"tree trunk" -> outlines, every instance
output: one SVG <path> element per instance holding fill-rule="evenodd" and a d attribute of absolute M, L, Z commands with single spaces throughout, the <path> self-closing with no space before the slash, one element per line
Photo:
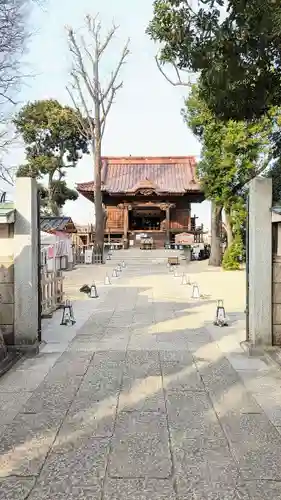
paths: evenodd
<path fill-rule="evenodd" d="M 209 265 L 219 267 L 221 264 L 221 220 L 222 208 L 220 205 L 216 205 L 212 200 L 211 211 L 212 211 L 211 218 L 211 250 L 209 262 Z"/>
<path fill-rule="evenodd" d="M 95 179 L 95 234 L 95 242 L 97 250 L 103 256 L 104 236 L 105 223 L 104 218 L 105 214 L 104 213 L 101 185 L 101 144 L 100 140 L 95 140 L 94 157 Z"/>
<path fill-rule="evenodd" d="M 232 245 L 233 241 L 233 236 L 231 220 L 230 211 L 226 209 L 224 209 L 225 215 L 225 225 L 227 240 L 227 248 L 228 248 Z"/>
<path fill-rule="evenodd" d="M 227 237 L 227 248 L 229 248 L 232 244 L 233 240 L 233 236 L 231 220 L 230 211 L 226 209 L 225 210 L 225 222 Z"/>
<path fill-rule="evenodd" d="M 60 214 L 60 210 L 59 208 L 53 199 L 53 187 L 52 185 L 53 181 L 54 173 L 50 173 L 48 177 L 48 204 L 47 208 L 49 213 L 53 216 L 59 216 Z"/>

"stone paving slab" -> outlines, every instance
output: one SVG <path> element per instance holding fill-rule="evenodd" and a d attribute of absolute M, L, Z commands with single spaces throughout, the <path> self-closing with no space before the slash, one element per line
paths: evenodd
<path fill-rule="evenodd" d="M 1 437 L 0 444 L 0 477 L 9 476 L 31 476 L 39 474 L 46 457 L 51 447 L 60 426 L 63 420 L 63 415 L 60 413 L 46 414 L 45 412 L 40 414 L 19 414 L 4 431 Z"/>
<path fill-rule="evenodd" d="M 211 483 L 205 480 L 201 480 L 189 481 L 182 477 L 177 480 L 178 496 L 178 500 L 246 500 L 250 500 L 249 494 L 245 486 L 230 486 L 218 484 Z"/>
<path fill-rule="evenodd" d="M 63 441 L 76 438 L 82 436 L 85 440 L 92 437 L 101 438 L 112 436 L 116 414 L 117 402 L 117 397 L 111 396 L 103 403 L 99 403 L 88 401 L 87 397 L 84 399 L 80 398 L 75 400 L 70 408 L 58 435 L 57 440 L 59 441 Z"/>
<path fill-rule="evenodd" d="M 0 479 L 0 500 L 22 500 L 26 498 L 31 491 L 34 486 L 35 482 L 35 478 L 26 478 L 10 477 Z"/>
<path fill-rule="evenodd" d="M 223 392 L 215 395 L 211 394 L 210 398 L 216 412 L 219 417 L 225 420 L 232 415 L 251 414 L 259 414 L 264 413 L 262 407 L 258 404 L 258 400 L 251 395 L 246 389 L 242 383 L 238 382 L 227 391 L 227 393 Z"/>
<path fill-rule="evenodd" d="M 45 484 L 46 483 L 39 482 L 28 497 L 28 500 L 95 500 L 101 500 L 102 488 L 100 483 L 88 487 L 82 485 L 71 487 L 69 485 L 69 481 L 63 482 L 59 481 Z"/>
<path fill-rule="evenodd" d="M 204 385 L 195 365 L 196 364 L 190 363 L 189 366 L 186 362 L 172 361 L 161 361 L 161 366 L 163 377 L 163 383 L 166 390 L 192 391 L 196 391 L 196 392 L 205 390 Z"/>
<path fill-rule="evenodd" d="M 162 414 L 150 413 L 120 413 L 117 419 L 112 445 L 112 450 L 109 463 L 109 477 L 126 478 L 169 478 L 172 471 L 172 466 L 169 449 L 169 440 L 167 428 L 166 419 Z"/>
<path fill-rule="evenodd" d="M 30 397 L 32 393 L 24 392 L 17 392 L 11 393 L 10 391 L 5 393 L 0 393 L 0 418 L 1 426 L 8 424 L 15 418 L 18 413 L 23 407 L 26 402 Z"/>
<path fill-rule="evenodd" d="M 232 446 L 232 450 L 242 476 L 246 480 L 250 480 L 256 478 L 263 480 L 281 481 L 281 474 L 279 465 L 280 455 L 280 447 L 275 445 L 262 445 L 251 443 L 245 445 L 244 443 L 240 443 Z"/>
<path fill-rule="evenodd" d="M 222 435 L 222 430 L 220 424 L 214 411 L 207 393 L 190 391 L 186 392 L 170 391 L 166 392 L 168 420 L 170 427 L 171 435 L 172 437 L 174 432 L 188 430 L 190 438 L 200 436 L 202 432 L 209 432 L 209 437 L 215 437 L 218 435 Z"/>
<path fill-rule="evenodd" d="M 136 382 L 132 385 L 130 380 L 129 383 L 129 388 L 126 387 L 126 380 L 124 380 L 124 385 L 119 397 L 119 407 L 120 411 L 133 412 L 137 411 L 141 413 L 147 412 L 166 413 L 165 401 L 160 377 L 149 377 L 147 381 Z"/>
<path fill-rule="evenodd" d="M 124 498 L 135 500 L 150 500 L 154 498 L 158 500 L 176 500 L 177 498 L 173 486 L 172 480 L 162 480 L 160 479 L 156 480 L 150 479 L 146 480 L 138 479 L 109 479 L 106 484 L 104 495 L 104 500 L 124 500 Z"/>
<path fill-rule="evenodd" d="M 54 381 L 62 375 L 67 377 L 72 376 L 83 376 L 86 372 L 90 364 L 93 359 L 93 355 L 89 353 L 79 353 L 79 355 L 70 353 L 65 351 L 58 359 L 51 371 L 48 375 L 48 379 L 51 380 L 53 377 Z"/>
<path fill-rule="evenodd" d="M 191 287 L 183 285 L 168 272 L 164 260 L 135 252 L 119 251 L 115 255 L 109 266 L 85 267 L 67 278 L 69 291 L 76 296 L 75 311 L 77 322 L 73 329 L 59 327 L 61 313 L 44 323 L 44 339 L 48 342 L 37 357 L 24 359 L 0 380 L 0 500 L 126 500 L 130 498 L 138 500 L 248 500 L 281 499 L 280 459 L 281 455 L 281 372 L 263 359 L 248 358 L 239 346 L 244 334 L 244 295 L 245 290 L 243 273 L 229 273 L 208 267 L 206 262 L 191 263 L 185 269 L 203 292 L 212 296 L 207 299 L 190 300 Z M 224 298 L 231 325 L 223 330 L 212 325 L 217 298 Z M 95 300 L 85 299 L 76 291 L 95 271 L 100 298 Z M 124 259 L 128 262 L 120 277 L 107 287 L 102 284 L 106 273 Z"/>
<path fill-rule="evenodd" d="M 253 499 L 258 500 L 264 500 L 265 498 L 268 500 L 281 500 L 281 483 L 274 481 L 261 481 L 258 480 L 254 481 L 249 481 L 246 483 L 246 487 L 249 493 Z"/>
<path fill-rule="evenodd" d="M 49 387 L 45 388 L 43 383 L 39 388 L 35 390 L 31 397 L 28 400 L 21 410 L 22 413 L 31 414 L 41 413 L 43 412 L 48 413 L 53 412 L 53 413 L 65 415 L 72 402 L 77 388 L 72 389 L 72 387 L 66 387 L 62 385 L 61 387 L 47 386 Z"/>
<path fill-rule="evenodd" d="M 0 392 L 10 392 L 12 393 L 25 391 L 30 392 L 35 390 L 43 380 L 46 374 L 47 373 L 43 372 L 40 377 L 40 375 L 36 373 L 36 376 L 31 376 L 34 375 L 27 370 L 18 370 L 16 371 L 11 371 L 3 376 L 0 387 Z"/>
<path fill-rule="evenodd" d="M 68 483 L 71 487 L 78 486 L 94 486 L 101 483 L 105 476 L 108 452 L 109 454 L 109 440 L 99 439 L 92 439 L 82 440 L 78 438 L 75 447 L 75 441 L 71 447 L 66 443 L 61 446 L 54 446 L 47 458 L 40 475 L 40 480 L 46 484 L 50 484 L 58 482 Z"/>
<path fill-rule="evenodd" d="M 199 470 L 204 471 L 205 476 L 204 480 L 211 482 L 209 483 L 231 486 L 235 487 L 240 476 L 240 472 L 236 462 L 228 446 L 222 446 L 220 442 L 210 441 L 201 442 L 197 439 L 188 440 L 184 440 L 185 447 L 181 443 L 177 446 L 173 446 L 173 452 L 174 456 L 176 473 L 181 473 L 185 478 L 189 475 L 191 475 L 191 479 L 194 471 Z"/>

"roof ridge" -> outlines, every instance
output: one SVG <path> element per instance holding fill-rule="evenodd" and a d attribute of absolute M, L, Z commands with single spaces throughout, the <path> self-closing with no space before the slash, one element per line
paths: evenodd
<path fill-rule="evenodd" d="M 191 155 L 189 156 L 146 156 L 148 157 L 142 156 L 131 156 L 127 157 L 125 156 L 113 157 L 115 156 L 109 157 L 102 157 L 102 161 L 106 161 L 109 166 L 116 165 L 126 165 L 143 164 L 152 165 L 156 164 L 160 166 L 170 164 L 168 165 L 175 164 L 191 164 L 189 163 L 196 164 L 196 157 Z"/>

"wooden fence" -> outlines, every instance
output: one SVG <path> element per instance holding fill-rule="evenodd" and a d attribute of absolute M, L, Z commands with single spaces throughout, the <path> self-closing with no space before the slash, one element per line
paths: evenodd
<path fill-rule="evenodd" d="M 55 310 L 59 308 L 63 301 L 63 277 L 61 272 L 57 271 L 58 272 L 53 272 L 43 273 L 41 277 L 41 316 L 44 317 L 52 315 Z"/>

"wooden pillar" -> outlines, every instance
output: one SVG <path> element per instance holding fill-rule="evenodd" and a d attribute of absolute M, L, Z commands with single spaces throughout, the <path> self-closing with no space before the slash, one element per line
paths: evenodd
<path fill-rule="evenodd" d="M 129 220 L 128 211 L 128 205 L 124 204 L 124 209 L 123 207 L 124 213 L 124 223 L 123 236 L 126 241 L 128 238 L 128 224 Z"/>
<path fill-rule="evenodd" d="M 169 244 L 170 244 L 170 205 L 167 205 L 166 208 L 166 243 Z"/>
<path fill-rule="evenodd" d="M 125 243 L 125 248 L 128 248 L 128 238 L 129 218 L 129 211 L 131 208 L 131 206 L 126 203 L 122 203 L 116 206 L 118 207 L 118 208 L 123 210 L 123 239 Z"/>
<path fill-rule="evenodd" d="M 165 216 L 166 224 L 166 244 L 170 244 L 170 209 L 174 207 L 174 204 L 168 203 L 161 203 L 159 206 L 162 211 L 165 211 L 166 217 Z"/>

